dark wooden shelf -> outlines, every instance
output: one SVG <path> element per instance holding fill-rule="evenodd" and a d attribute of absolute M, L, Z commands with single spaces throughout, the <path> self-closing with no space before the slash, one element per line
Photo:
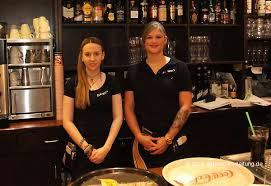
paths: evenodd
<path fill-rule="evenodd" d="M 247 38 L 247 41 L 262 41 L 260 42 L 269 41 L 267 42 L 271 41 L 271 38 Z"/>
<path fill-rule="evenodd" d="M 167 28 L 168 27 L 176 27 L 174 28 L 179 27 L 187 27 L 187 24 L 163 24 L 163 26 Z M 141 24 L 131 23 L 126 24 L 131 27 L 143 27 L 147 24 Z"/>
<path fill-rule="evenodd" d="M 251 18 L 255 19 L 260 18 L 266 19 L 271 18 L 271 15 L 260 16 L 256 15 L 247 15 L 246 14 L 247 18 Z"/>
<path fill-rule="evenodd" d="M 189 24 L 190 27 L 223 27 L 221 28 L 226 27 L 239 27 L 242 25 L 236 24 Z"/>
<path fill-rule="evenodd" d="M 190 62 L 185 64 L 190 65 L 196 65 L 194 66 L 201 65 L 221 65 L 225 64 L 223 65 L 232 64 L 240 64 L 244 63 L 244 61 L 238 60 L 234 60 L 230 61 L 217 61 L 201 62 L 196 62 L 192 63 Z"/>
<path fill-rule="evenodd" d="M 81 23 L 80 24 L 74 23 L 63 23 L 62 26 L 64 28 L 78 28 L 93 27 L 97 28 L 98 27 L 121 27 L 119 28 L 124 27 L 122 28 L 126 27 L 126 24 L 122 23 L 114 23 L 110 24 L 100 23 L 91 23 L 87 24 Z"/>

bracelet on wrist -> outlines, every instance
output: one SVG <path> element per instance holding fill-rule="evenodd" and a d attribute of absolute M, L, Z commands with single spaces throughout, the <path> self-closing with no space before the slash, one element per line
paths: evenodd
<path fill-rule="evenodd" d="M 87 144 L 89 145 L 84 149 L 84 153 L 87 157 L 91 156 L 93 150 L 93 146 L 91 144 Z"/>

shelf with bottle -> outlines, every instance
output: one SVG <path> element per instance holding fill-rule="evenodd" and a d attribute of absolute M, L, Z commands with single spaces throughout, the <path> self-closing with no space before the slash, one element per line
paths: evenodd
<path fill-rule="evenodd" d="M 124 23 L 109 23 L 111 24 L 103 23 L 86 23 L 88 24 L 82 23 L 63 23 L 62 26 L 64 28 L 77 28 L 92 27 L 96 28 L 103 27 L 116 27 L 125 28 L 126 26 L 126 24 Z"/>
<path fill-rule="evenodd" d="M 186 64 L 190 66 L 196 65 L 194 66 L 201 65 L 225 65 L 230 64 L 228 65 L 237 64 L 243 64 L 244 62 L 245 61 L 237 60 L 229 60 L 225 61 L 215 61 L 199 62 L 190 62 Z"/>

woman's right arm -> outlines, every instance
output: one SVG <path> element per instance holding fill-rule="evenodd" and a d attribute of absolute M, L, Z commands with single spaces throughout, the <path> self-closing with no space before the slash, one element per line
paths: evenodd
<path fill-rule="evenodd" d="M 150 136 L 142 135 L 136 116 L 135 112 L 135 108 L 134 95 L 133 91 L 125 91 L 124 98 L 124 103 L 125 119 L 130 129 L 139 143 L 141 143 L 145 148 L 147 150 L 155 146 L 156 145 L 152 140 L 157 138 L 154 138 Z"/>
<path fill-rule="evenodd" d="M 78 130 L 73 122 L 74 114 L 74 98 L 69 97 L 64 95 L 63 100 L 63 126 L 66 131 L 72 140 L 83 150 L 84 150 L 85 146 L 86 148 L 88 144 L 85 140 L 81 145 L 80 143 L 83 138 L 83 137 Z"/>

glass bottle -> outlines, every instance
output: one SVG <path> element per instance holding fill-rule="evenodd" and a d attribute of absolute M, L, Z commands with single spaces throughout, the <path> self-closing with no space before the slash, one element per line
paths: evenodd
<path fill-rule="evenodd" d="M 93 17 L 93 22 L 96 23 L 103 23 L 104 21 L 103 13 L 104 11 L 104 7 L 102 2 L 100 1 L 102 0 L 96 0 L 94 4 Z"/>
<path fill-rule="evenodd" d="M 158 6 L 158 21 L 163 24 L 167 22 L 167 8 L 166 1 L 164 0 L 160 0 Z"/>
<path fill-rule="evenodd" d="M 221 4 L 220 0 L 217 0 L 215 6 L 215 20 L 216 24 L 220 24 L 221 22 Z"/>
<path fill-rule="evenodd" d="M 203 84 L 202 79 L 203 79 L 201 74 L 202 68 L 201 66 L 198 66 L 196 70 L 196 80 L 197 78 L 196 83 L 196 100 L 198 101 L 202 99 L 203 97 L 203 86 L 202 86 Z"/>
<path fill-rule="evenodd" d="M 147 0 L 141 0 L 140 7 L 140 23 L 143 24 L 147 23 L 148 19 L 147 21 L 148 17 L 148 5 Z"/>
<path fill-rule="evenodd" d="M 250 15 L 252 14 L 252 0 L 247 0 L 247 14 Z"/>
<path fill-rule="evenodd" d="M 124 23 L 125 21 L 125 13 L 123 0 L 119 0 L 118 2 L 117 0 L 116 12 L 117 16 L 116 14 L 117 19 L 117 23 Z"/>
<path fill-rule="evenodd" d="M 63 3 L 62 7 L 62 11 L 63 15 L 62 14 L 63 22 L 66 23 L 72 23 L 74 20 L 74 7 L 72 1 L 73 0 L 64 0 Z"/>
<path fill-rule="evenodd" d="M 87 0 L 84 0 L 82 8 L 83 14 L 83 23 L 91 23 L 93 20 L 93 3 L 92 5 L 91 1 Z"/>
<path fill-rule="evenodd" d="M 83 21 L 83 14 L 81 0 L 77 0 L 76 2 L 75 9 L 75 13 L 74 22 L 77 23 L 82 23 Z"/>
<path fill-rule="evenodd" d="M 175 1 L 174 0 L 170 0 L 169 5 L 169 23 L 173 24 L 177 22 L 175 20 L 176 18 L 176 8 Z"/>
<path fill-rule="evenodd" d="M 158 5 L 156 1 L 157 0 L 152 0 L 150 1 L 149 10 L 149 21 L 157 21 L 158 19 Z"/>
<path fill-rule="evenodd" d="M 183 11 L 184 13 L 183 8 L 183 4 L 182 0 L 178 0 L 176 6 L 176 23 L 178 24 L 182 24 L 183 22 L 183 13 L 184 15 Z"/>
<path fill-rule="evenodd" d="M 208 24 L 209 23 L 208 16 L 209 12 L 208 14 L 208 8 L 207 1 L 205 0 L 201 2 L 201 24 Z"/>
<path fill-rule="evenodd" d="M 221 11 L 221 23 L 224 24 L 228 24 L 229 22 L 230 17 L 229 16 L 229 12 L 227 6 L 226 0 L 224 0 L 223 5 Z"/>
<path fill-rule="evenodd" d="M 210 24 L 214 24 L 215 22 L 215 12 L 213 6 L 212 0 L 210 0 L 209 3 L 209 11 L 208 20 Z"/>
<path fill-rule="evenodd" d="M 196 24 L 198 20 L 198 11 L 196 7 L 195 0 L 191 0 L 191 4 L 190 15 L 190 20 L 192 24 Z"/>
<path fill-rule="evenodd" d="M 131 0 L 130 3 L 130 10 L 129 10 L 130 12 L 129 17 L 130 15 L 129 19 L 130 17 L 130 23 L 138 23 L 139 17 L 138 7 L 135 2 L 135 0 Z"/>
<path fill-rule="evenodd" d="M 266 11 L 265 4 L 265 0 L 258 0 L 258 5 L 257 9 L 258 13 L 258 16 L 265 16 L 265 9 Z"/>
<path fill-rule="evenodd" d="M 236 13 L 237 13 L 235 0 L 232 0 L 232 2 L 230 14 L 230 23 L 232 24 L 236 24 Z"/>
<path fill-rule="evenodd" d="M 115 23 L 116 19 L 115 13 L 112 0 L 108 0 L 106 6 L 106 10 L 104 14 L 104 19 L 105 23 Z"/>

